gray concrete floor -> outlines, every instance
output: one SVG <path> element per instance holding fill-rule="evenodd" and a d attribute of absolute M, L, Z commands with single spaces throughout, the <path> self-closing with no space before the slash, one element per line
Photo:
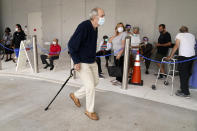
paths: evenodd
<path fill-rule="evenodd" d="M 43 111 L 45 107 L 59 89 L 61 85 L 42 81 L 11 77 L 1 77 L 0 86 L 0 131 L 102 131 L 166 131 L 197 131 L 197 112 L 151 101 L 111 92 L 96 92 L 96 112 L 100 115 L 100 120 L 96 122 L 88 119 L 84 114 L 85 106 L 85 100 L 81 100 L 82 106 L 81 108 L 76 108 L 72 101 L 68 97 L 69 93 L 78 89 L 76 88 L 66 86 L 51 107 L 47 112 Z"/>

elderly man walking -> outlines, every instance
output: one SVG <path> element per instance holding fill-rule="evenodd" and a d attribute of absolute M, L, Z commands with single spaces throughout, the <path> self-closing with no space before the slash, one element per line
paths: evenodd
<path fill-rule="evenodd" d="M 68 44 L 69 51 L 71 56 L 74 63 L 74 69 L 78 72 L 83 85 L 79 90 L 74 93 L 70 94 L 71 99 L 72 99 L 77 107 L 81 106 L 79 99 L 80 99 L 86 96 L 86 109 L 85 113 L 89 118 L 93 120 L 97 120 L 99 119 L 97 115 L 94 111 L 95 97 L 95 88 L 97 85 L 99 80 L 98 69 L 96 62 L 96 51 L 97 43 L 98 31 L 98 27 L 104 24 L 105 20 L 104 16 L 105 16 L 103 9 L 99 8 L 95 8 L 91 10 L 90 15 L 90 19 L 82 22 L 77 28 L 70 40 Z"/>

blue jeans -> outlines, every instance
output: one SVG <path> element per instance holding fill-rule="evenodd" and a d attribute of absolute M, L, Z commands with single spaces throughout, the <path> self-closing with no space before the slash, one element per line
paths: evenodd
<path fill-rule="evenodd" d="M 14 51 L 17 58 L 18 58 L 20 49 L 19 48 L 15 48 Z"/>

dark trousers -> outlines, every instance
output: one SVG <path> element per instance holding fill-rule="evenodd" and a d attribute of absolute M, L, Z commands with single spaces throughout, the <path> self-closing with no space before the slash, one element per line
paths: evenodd
<path fill-rule="evenodd" d="M 182 92 L 186 95 L 190 95 L 189 88 L 189 79 L 192 74 L 192 69 L 193 61 L 187 61 L 189 62 L 180 63 L 178 64 L 178 68 L 180 79 L 180 88 Z M 193 57 L 187 57 L 179 56 L 178 60 L 181 61 L 188 60 L 186 59 L 190 59 Z"/>
<path fill-rule="evenodd" d="M 150 58 L 151 57 L 153 48 L 151 44 L 147 44 L 146 46 L 141 46 L 141 51 L 142 55 L 143 55 L 148 58 Z M 148 70 L 150 66 L 151 61 L 150 60 L 146 60 L 145 58 L 145 62 L 146 70 Z"/>
<path fill-rule="evenodd" d="M 48 57 L 47 55 L 42 55 L 40 56 L 41 58 L 42 63 L 50 66 L 53 66 L 54 59 L 55 60 L 59 59 L 59 56 L 53 56 L 49 58 Z M 48 63 L 46 59 L 49 59 L 50 63 Z"/>
<path fill-rule="evenodd" d="M 101 61 L 101 57 L 96 57 L 96 61 L 98 65 L 98 71 L 100 75 L 102 72 Z M 107 51 L 100 51 L 96 53 L 96 56 L 102 56 L 111 54 L 111 50 Z M 109 60 L 109 56 L 105 56 L 106 61 L 106 65 L 107 64 Z"/>
<path fill-rule="evenodd" d="M 145 60 L 145 64 L 147 72 L 150 66 L 151 61 L 146 59 Z M 144 54 L 145 57 L 150 58 L 151 56 L 152 55 L 146 56 Z"/>
<path fill-rule="evenodd" d="M 116 77 L 116 80 L 120 82 L 122 82 L 123 74 L 124 58 L 124 56 L 121 56 L 119 60 L 116 59 L 116 56 L 114 56 L 114 59 L 115 65 L 120 67 L 122 72 L 122 76 L 120 77 Z"/>

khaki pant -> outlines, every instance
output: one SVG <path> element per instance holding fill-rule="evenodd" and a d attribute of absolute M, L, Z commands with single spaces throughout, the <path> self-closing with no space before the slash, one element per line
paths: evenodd
<path fill-rule="evenodd" d="M 86 96 L 86 109 L 87 111 L 92 113 L 93 111 L 94 113 L 95 96 L 95 89 L 98 84 L 99 80 L 98 71 L 98 67 L 96 63 L 96 62 L 92 64 L 81 63 L 80 65 L 80 69 L 79 74 L 81 80 L 83 84 L 83 87 L 82 87 L 77 91 L 74 93 L 75 97 L 78 97 L 76 98 L 80 99 Z"/>

